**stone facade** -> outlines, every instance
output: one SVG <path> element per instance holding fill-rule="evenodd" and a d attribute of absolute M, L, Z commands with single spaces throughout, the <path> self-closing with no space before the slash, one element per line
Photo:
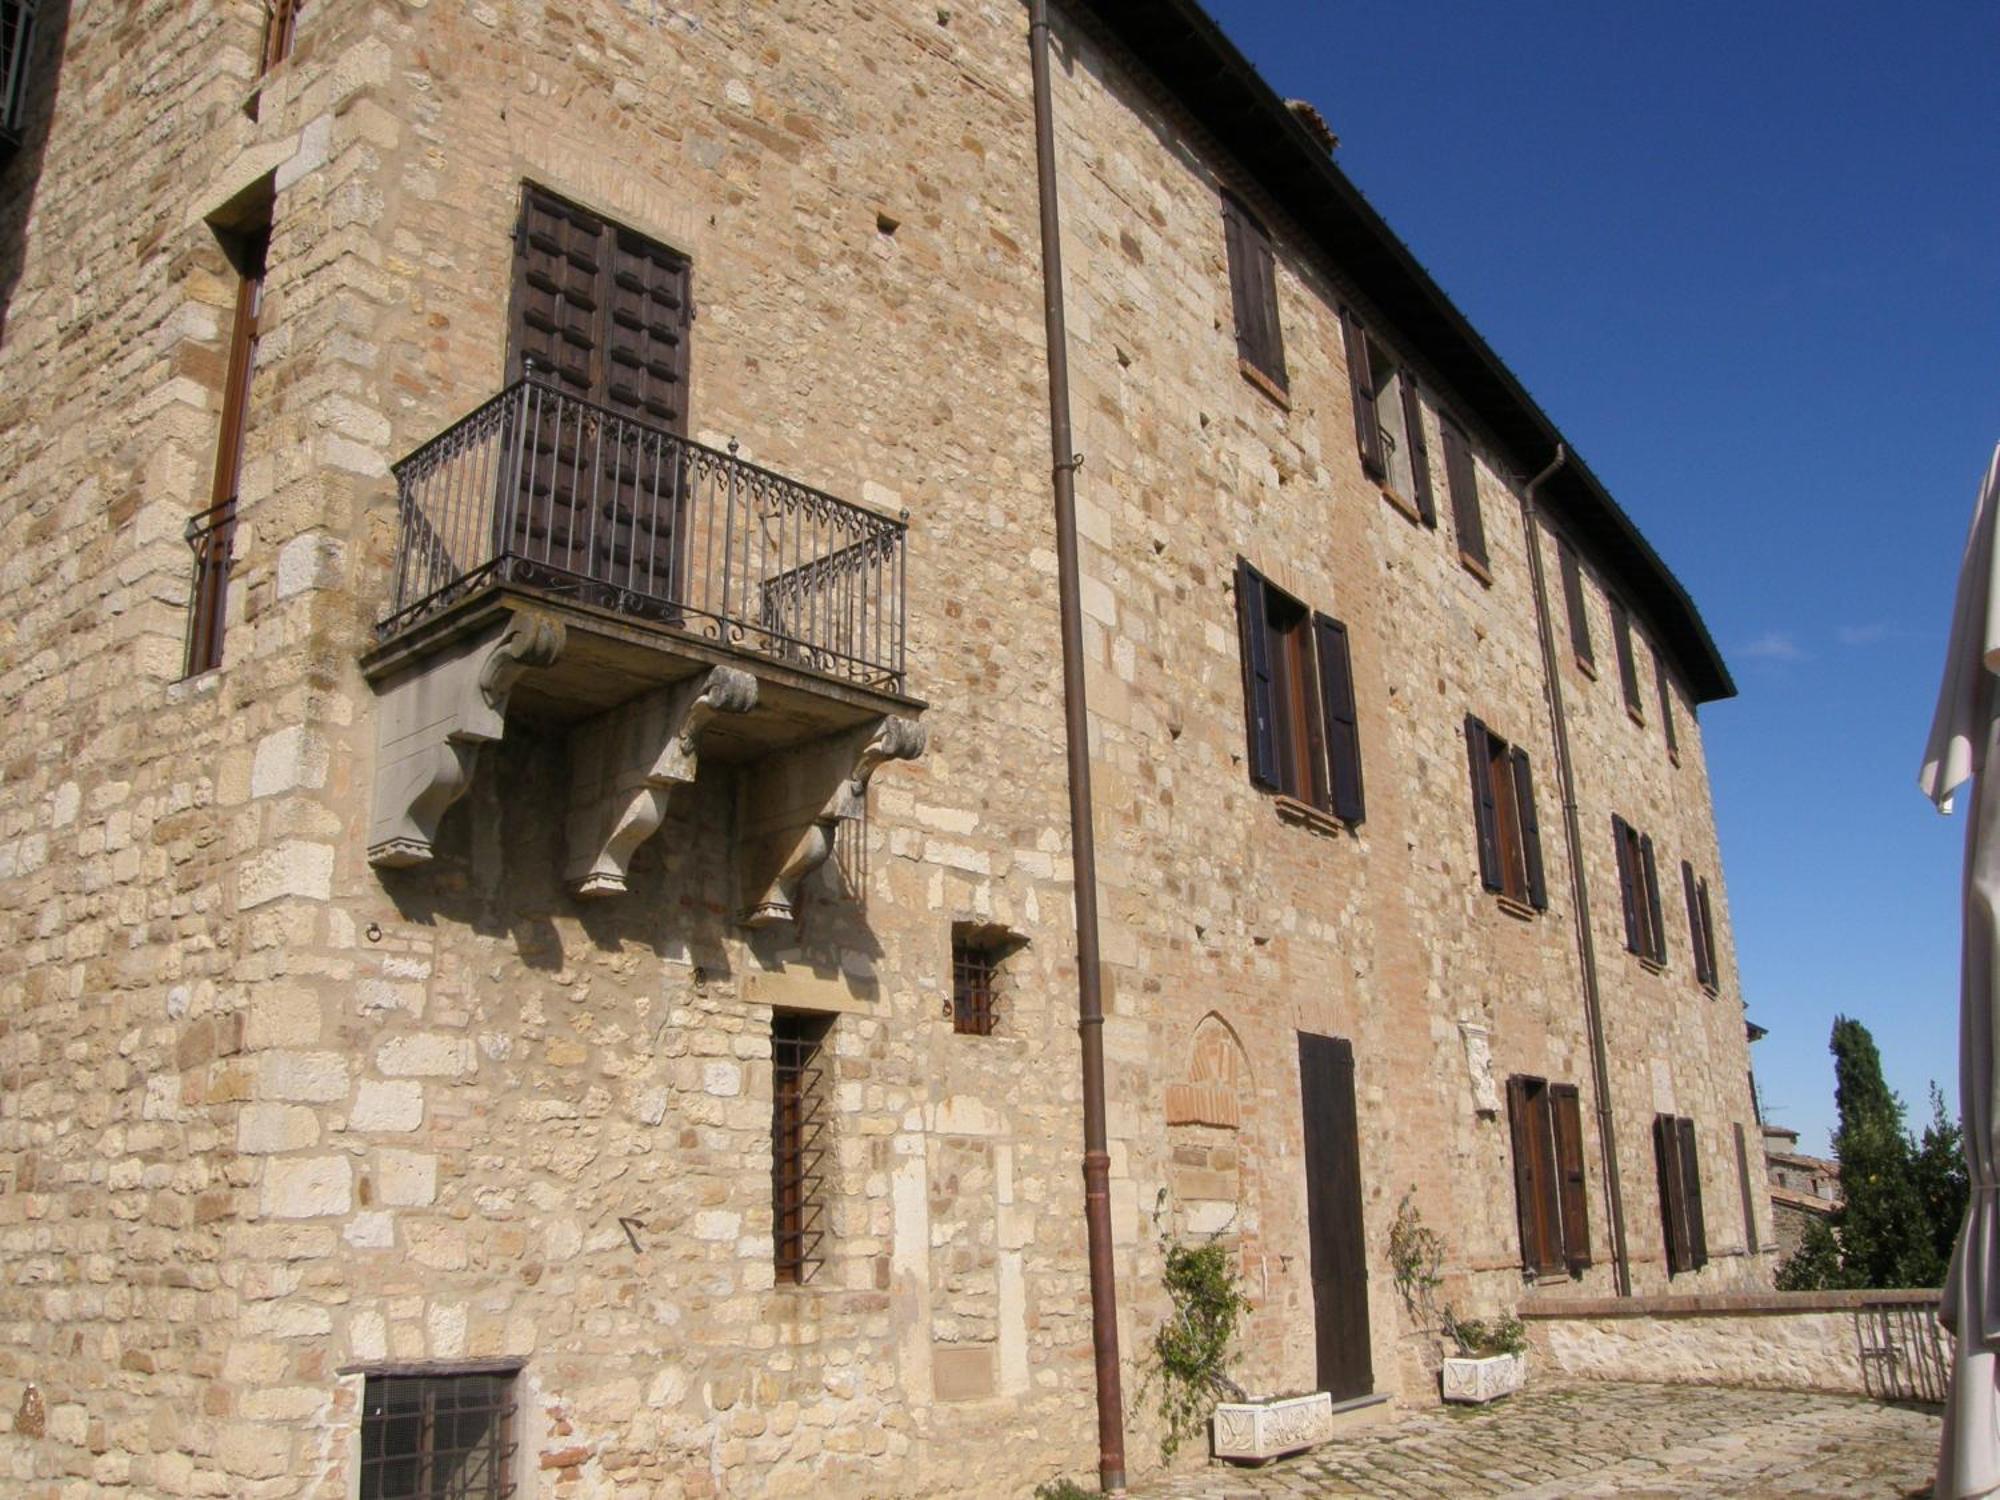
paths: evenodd
<path fill-rule="evenodd" d="M 1093 1396 L 1081 1198 L 1074 958 L 1028 60 L 1017 6 L 386 0 L 302 8 L 293 52 L 260 79 L 256 0 L 44 5 L 24 143 L 0 184 L 3 774 L 0 778 L 0 1471 L 19 1495 L 353 1495 L 366 1372 L 515 1363 L 520 1492 L 561 1497 L 1005 1493 L 1090 1464 Z M 1483 1313 L 1552 1291 L 1524 1283 L 1502 1079 L 1528 1073 L 1583 1090 L 1593 1294 L 1613 1287 L 1606 1175 L 1519 482 L 1542 464 L 1427 364 L 1423 332 L 1374 323 L 1423 376 L 1433 455 L 1449 407 L 1472 435 L 1490 559 L 1482 577 L 1362 473 L 1337 308 L 1374 295 L 1270 194 L 1289 398 L 1239 373 L 1218 186 L 1256 179 L 1085 10 L 1058 19 L 1056 79 L 1101 887 L 1116 1266 L 1134 1468 L 1153 1462 L 1144 1372 L 1166 1236 L 1229 1235 L 1252 1303 L 1236 1373 L 1252 1389 L 1315 1383 L 1297 1040 L 1303 1030 L 1352 1042 L 1374 1384 L 1410 1402 L 1433 1400 L 1434 1334 L 1411 1325 L 1387 1274 L 1387 1227 L 1405 1191 L 1446 1241 L 1447 1292 Z M 724 762 L 654 779 L 656 832 L 603 866 L 565 863 L 570 814 L 616 820 L 579 791 L 584 741 L 501 707 L 420 864 L 370 863 L 372 837 L 387 699 L 361 671 L 390 594 L 398 505 L 388 466 L 503 386 L 516 212 L 530 181 L 692 258 L 691 435 L 880 512 L 908 511 L 908 682 L 928 747 L 865 776 L 784 921 L 740 926 L 753 769 Z M 1675 692 L 1679 760 L 1662 743 L 1652 654 L 1640 651 L 1643 723 L 1620 702 L 1607 600 L 1664 570 L 1577 527 L 1600 678 L 1563 660 L 1633 1281 L 1649 1292 L 1767 1285 L 1731 1136 L 1751 1119 L 1744 1026 L 1689 664 Z M 1238 556 L 1348 627 L 1369 811 L 1356 827 L 1296 815 L 1249 783 L 1232 572 Z M 221 669 L 183 680 L 190 515 L 208 506 L 235 279 L 214 228 L 265 184 L 274 197 Z M 774 1012 L 828 1015 L 824 1263 L 804 1286 L 775 1283 L 771 1181 Z M 1530 751 L 1540 778 L 1549 909 L 1522 916 L 1480 889 L 1466 779 L 1465 715 Z M 1668 1282 L 1649 1132 L 1658 1113 L 1695 1121 L 1710 1261 Z M 1671 955 L 1660 972 L 1624 951 L 1610 815 L 1657 841 Z M 950 1024 L 953 924 L 1011 932 L 995 1035 L 960 1036 Z M 1713 888 L 1719 992 L 1696 984 L 1675 872 L 1687 858 Z M 1685 628 L 1636 611 L 1642 639 L 1680 642 Z M 1541 533 L 1562 641 L 1558 553 Z"/>

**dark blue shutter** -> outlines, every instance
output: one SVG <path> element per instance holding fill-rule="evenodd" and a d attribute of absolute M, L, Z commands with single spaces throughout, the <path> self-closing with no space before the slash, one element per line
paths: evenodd
<path fill-rule="evenodd" d="M 1524 751 L 1517 748 L 1512 751 L 1512 768 L 1518 816 L 1526 868 L 1529 904 L 1537 910 L 1547 910 L 1547 900 L 1541 844 L 1528 757 Z"/>
<path fill-rule="evenodd" d="M 1485 726 L 1475 717 L 1467 715 L 1466 732 L 1475 818 L 1477 855 L 1482 886 L 1488 891 L 1502 891 L 1504 886 L 1498 843 L 1496 811 L 1493 794 L 1488 736 Z"/>
<path fill-rule="evenodd" d="M 1275 790 L 1278 786 L 1278 754 L 1274 725 L 1274 692 L 1266 618 L 1265 579 L 1240 557 L 1235 575 L 1245 702 L 1248 766 L 1253 784 Z"/>
<path fill-rule="evenodd" d="M 1366 814 L 1355 698 L 1353 692 L 1348 637 L 1345 625 L 1324 615 L 1315 614 L 1314 623 L 1326 744 L 1330 770 L 1331 812 L 1350 823 L 1360 823 Z"/>

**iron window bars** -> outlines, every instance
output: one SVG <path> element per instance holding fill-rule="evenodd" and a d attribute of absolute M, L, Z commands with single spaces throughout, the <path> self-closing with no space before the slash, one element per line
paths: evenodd
<path fill-rule="evenodd" d="M 505 1500 L 513 1495 L 515 1388 L 511 1374 L 369 1375 L 365 1385 L 361 1426 L 360 1500 Z"/>
<path fill-rule="evenodd" d="M 773 1017 L 772 1201 L 775 1278 L 779 1283 L 804 1284 L 812 1279 L 822 1263 L 825 1232 L 824 1168 L 828 1147 L 827 1094 L 824 1055 L 829 1023 L 824 1017 L 781 1012 Z"/>

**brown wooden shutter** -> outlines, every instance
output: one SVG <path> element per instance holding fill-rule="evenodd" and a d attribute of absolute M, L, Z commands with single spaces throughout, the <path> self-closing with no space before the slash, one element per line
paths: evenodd
<path fill-rule="evenodd" d="M 1679 753 L 1670 679 L 1658 651 L 1654 647 L 1652 658 L 1658 692 L 1660 710 L 1666 745 L 1671 760 L 1678 765 Z"/>
<path fill-rule="evenodd" d="M 1545 1196 L 1550 1185 L 1537 1152 L 1538 1138 L 1547 1134 L 1546 1109 L 1539 1089 L 1530 1090 L 1538 1081 L 1516 1076 L 1508 1079 L 1507 1090 L 1517 1197 L 1517 1217 L 1524 1270 L 1534 1275 L 1542 1272 L 1551 1256 L 1542 1236 L 1546 1219 Z"/>
<path fill-rule="evenodd" d="M 1466 732 L 1475 818 L 1475 840 L 1482 887 L 1490 891 L 1501 891 L 1505 887 L 1499 849 L 1496 808 L 1494 802 L 1488 733 L 1482 722 L 1469 714 L 1466 719 Z"/>
<path fill-rule="evenodd" d="M 1705 985 L 1710 982 L 1702 933 L 1702 926 L 1696 880 L 1691 863 L 1684 860 L 1682 866 L 1684 893 L 1688 915 L 1691 948 L 1698 982 Z"/>
<path fill-rule="evenodd" d="M 1222 195 L 1226 249 L 1239 357 L 1283 389 L 1288 385 L 1278 313 L 1274 247 L 1264 225 L 1231 195 Z"/>
<path fill-rule="evenodd" d="M 1636 716 L 1642 713 L 1632 638 L 1629 613 L 1619 600 L 1612 598 L 1611 605 L 1615 650 L 1626 707 Z"/>
<path fill-rule="evenodd" d="M 1691 1251 L 1688 1243 L 1684 1202 L 1685 1181 L 1680 1164 L 1680 1139 L 1675 1118 L 1667 1115 L 1655 1115 L 1654 1126 L 1657 1178 L 1663 1237 L 1669 1276 L 1691 1269 Z"/>
<path fill-rule="evenodd" d="M 301 0 L 265 0 L 266 12 L 266 27 L 259 73 L 266 72 L 289 55 L 292 49 Z"/>
<path fill-rule="evenodd" d="M 1548 905 L 1539 828 L 1528 756 L 1523 750 L 1516 748 L 1511 751 L 1511 765 L 1520 833 L 1526 873 L 1529 904 L 1537 910 L 1546 910 Z"/>
<path fill-rule="evenodd" d="M 1558 539 L 1558 554 L 1573 649 L 1578 660 L 1587 665 L 1595 665 L 1579 562 L 1576 552 L 1567 541 Z"/>
<path fill-rule="evenodd" d="M 1591 1258 L 1586 1189 L 1586 1174 L 1578 1089 L 1574 1084 L 1553 1084 L 1549 1086 L 1559 1182 L 1563 1248 L 1566 1267 L 1574 1276 L 1590 1266 Z"/>
<path fill-rule="evenodd" d="M 1378 481 L 1386 477 L 1387 471 L 1379 422 L 1374 382 L 1365 330 L 1349 309 L 1343 308 L 1341 314 L 1345 349 L 1350 375 L 1359 454 L 1364 471 Z"/>
<path fill-rule="evenodd" d="M 532 360 L 544 377 L 574 396 L 595 400 L 603 397 L 604 289 L 603 285 L 604 221 L 533 186 L 526 186 L 517 238 L 509 363 L 510 378 L 519 376 L 526 361 Z"/>
<path fill-rule="evenodd" d="M 1707 1263 L 1708 1257 L 1694 1122 L 1684 1117 L 1675 1121 L 1679 1147 L 1678 1161 L 1683 1181 L 1682 1201 L 1684 1208 L 1688 1249 L 1688 1267 L 1698 1270 Z"/>
<path fill-rule="evenodd" d="M 1359 824 L 1366 814 L 1357 718 L 1347 631 L 1345 625 L 1322 614 L 1314 614 L 1315 641 L 1321 687 L 1321 706 L 1325 722 L 1325 740 L 1330 770 L 1330 809 L 1337 817 Z"/>
<path fill-rule="evenodd" d="M 1482 513 L 1478 496 L 1477 471 L 1469 441 L 1463 431 L 1451 420 L 1441 417 L 1441 430 L 1448 490 L 1452 506 L 1458 548 L 1462 554 L 1483 566 L 1488 565 Z"/>
<path fill-rule="evenodd" d="M 1239 633 L 1244 683 L 1248 767 L 1253 784 L 1269 789 L 1277 789 L 1279 772 L 1275 722 L 1274 687 L 1267 629 L 1267 612 L 1264 577 L 1239 557 L 1236 574 L 1236 590 L 1239 620 Z"/>
<path fill-rule="evenodd" d="M 1639 924 L 1639 898 L 1636 886 L 1639 873 L 1635 868 L 1630 827 L 1615 813 L 1612 818 L 1627 949 L 1636 955 L 1642 951 Z"/>
<path fill-rule="evenodd" d="M 1715 945 L 1715 934 L 1706 879 L 1697 880 L 1697 896 L 1700 910 L 1702 943 L 1707 969 L 1707 984 L 1712 989 L 1719 989 L 1719 970 Z"/>
<path fill-rule="evenodd" d="M 1421 520 L 1427 527 L 1435 528 L 1437 521 L 1427 441 L 1422 416 L 1422 409 L 1414 376 L 1406 367 L 1401 373 L 1400 385 L 1406 438 L 1410 454 L 1414 502 Z"/>
<path fill-rule="evenodd" d="M 1734 1122 L 1733 1127 L 1734 1141 L 1744 1228 L 1744 1245 L 1746 1254 L 1755 1254 L 1758 1248 L 1755 1206 L 1755 1195 L 1753 1191 L 1745 1129 L 1741 1122 Z"/>
<path fill-rule="evenodd" d="M 1647 922 L 1648 955 L 1657 963 L 1665 964 L 1666 958 L 1663 918 L 1653 843 L 1649 835 L 1641 835 L 1639 841 L 1640 862 L 1643 875 Z"/>

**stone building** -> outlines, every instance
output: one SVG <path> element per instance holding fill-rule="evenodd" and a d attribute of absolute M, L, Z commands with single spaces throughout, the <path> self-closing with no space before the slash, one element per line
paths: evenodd
<path fill-rule="evenodd" d="M 1798 1250 L 1810 1223 L 1829 1220 L 1843 1206 L 1839 1162 L 1799 1152 L 1798 1131 L 1766 1122 L 1762 1129 L 1768 1188 L 1772 1210 L 1772 1228 L 1777 1248 L 1775 1262 L 1780 1267 Z"/>
<path fill-rule="evenodd" d="M 719 0 L 3 0 L 10 158 L 0 179 L 0 715 L 0 1470 L 10 1493 L 339 1497 L 399 1493 L 419 1474 L 504 1478 L 522 1496 L 1006 1494 L 1093 1462 L 1074 953 L 1029 61 L 1019 5 Z M 1276 98 L 1191 1 L 1077 0 L 1053 36 L 1103 937 L 1115 1270 L 1133 1466 L 1155 1462 L 1145 1368 L 1167 1242 L 1225 1236 L 1252 1304 L 1234 1370 L 1246 1386 L 1431 1401 L 1437 1337 L 1398 1298 L 1386 1252 L 1401 1202 L 1442 1235 L 1446 1297 L 1479 1313 L 1550 1297 L 1768 1285 L 1744 1024 L 1696 706 L 1733 690 L 1691 601 L 1581 460 L 1546 473 L 1561 435 L 1335 167 L 1325 125 Z"/>

